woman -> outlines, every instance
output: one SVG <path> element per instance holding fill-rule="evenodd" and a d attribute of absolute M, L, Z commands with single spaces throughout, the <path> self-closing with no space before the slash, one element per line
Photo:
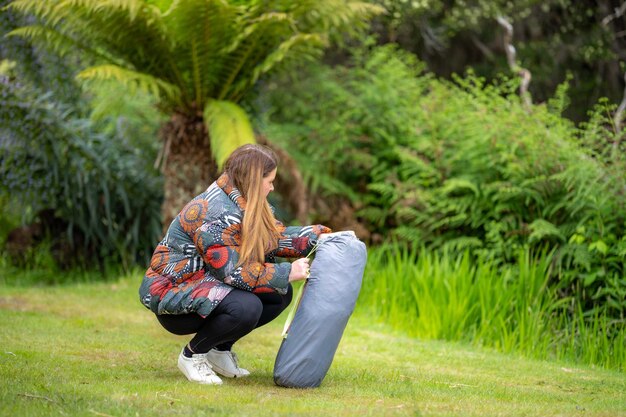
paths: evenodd
<path fill-rule="evenodd" d="M 163 240 L 158 244 L 139 291 L 141 302 L 154 313 L 163 327 L 176 335 L 196 334 L 179 354 L 178 367 L 190 381 L 205 384 L 222 384 L 215 372 L 227 377 L 243 377 L 250 374 L 247 370 L 239 367 L 236 354 L 231 350 L 234 343 L 248 333 L 276 318 L 290 303 L 292 296 L 291 282 L 305 279 L 309 272 L 309 261 L 306 257 L 321 234 L 331 232 L 326 226 L 286 227 L 276 220 L 266 198 L 272 190 L 277 168 L 277 158 L 271 149 L 258 145 L 244 145 L 233 152 L 226 163 L 224 173 L 202 193 L 189 202 L 172 222 Z M 275 263 L 275 256 L 299 259 L 292 262 Z"/>

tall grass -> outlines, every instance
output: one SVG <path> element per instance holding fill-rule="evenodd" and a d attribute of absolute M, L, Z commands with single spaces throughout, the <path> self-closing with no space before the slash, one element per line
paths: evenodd
<path fill-rule="evenodd" d="M 530 357 L 563 359 L 626 370 L 625 332 L 623 323 L 617 323 L 598 312 L 591 318 L 585 318 L 581 307 L 572 308 L 570 299 L 560 299 L 549 282 L 552 254 L 544 252 L 534 255 L 527 249 L 518 251 L 516 263 L 509 265 L 496 265 L 493 261 L 474 258 L 467 253 L 458 257 L 443 253 L 391 244 L 371 250 L 365 275 L 360 303 L 373 308 L 381 319 L 413 336 L 430 339 L 441 339 L 471 342 L 506 352 L 516 352 Z"/>

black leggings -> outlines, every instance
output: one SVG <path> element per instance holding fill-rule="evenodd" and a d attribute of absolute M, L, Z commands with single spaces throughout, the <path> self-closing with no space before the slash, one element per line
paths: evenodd
<path fill-rule="evenodd" d="M 290 284 L 285 296 L 276 293 L 254 294 L 245 290 L 233 289 L 206 318 L 194 313 L 181 315 L 157 315 L 157 319 L 166 330 L 177 335 L 195 334 L 188 345 L 194 353 L 205 353 L 215 347 L 220 350 L 230 350 L 235 342 L 253 330 L 275 319 L 291 302 L 293 291 Z"/>

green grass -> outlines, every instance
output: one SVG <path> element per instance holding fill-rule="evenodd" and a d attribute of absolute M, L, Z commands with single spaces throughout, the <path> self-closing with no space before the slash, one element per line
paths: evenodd
<path fill-rule="evenodd" d="M 580 308 L 570 311 L 573 300 L 558 297 L 554 288 L 548 286 L 551 258 L 546 252 L 533 257 L 528 250 L 520 250 L 515 264 L 498 267 L 493 262 L 472 258 L 467 252 L 462 256 L 452 256 L 422 249 L 410 251 L 398 245 L 388 245 L 370 250 L 360 301 L 370 306 L 376 315 L 395 328 L 415 337 L 470 342 L 477 345 L 491 347 L 506 353 L 519 353 L 532 358 L 570 360 L 583 364 L 594 365 L 626 372 L 626 328 L 623 321 L 613 320 L 600 312 L 588 317 Z"/>
<path fill-rule="evenodd" d="M 190 416 L 225 415 L 244 416 L 273 415 L 296 416 L 386 416 L 626 416 L 626 378 L 623 373 L 564 363 L 530 360 L 464 344 L 436 341 L 424 341 L 400 335 L 383 324 L 372 323 L 369 306 L 359 305 L 347 328 L 328 375 L 320 388 L 307 390 L 287 389 L 274 386 L 272 376 L 273 362 L 281 340 L 280 334 L 285 316 L 247 336 L 236 345 L 241 361 L 253 374 L 249 379 L 225 380 L 224 386 L 202 386 L 188 382 L 177 370 L 176 357 L 187 338 L 168 334 L 136 299 L 140 276 L 136 274 L 117 281 L 105 283 L 78 283 L 48 287 L 0 286 L 0 416 L 74 415 L 79 416 Z"/>

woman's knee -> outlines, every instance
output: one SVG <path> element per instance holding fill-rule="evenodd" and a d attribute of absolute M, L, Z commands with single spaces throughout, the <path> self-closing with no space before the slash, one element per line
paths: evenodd
<path fill-rule="evenodd" d="M 263 310 L 263 306 L 261 301 L 257 297 L 250 293 L 250 297 L 249 297 L 243 302 L 242 315 L 241 320 L 252 328 L 255 327 L 261 315 Z"/>
<path fill-rule="evenodd" d="M 225 309 L 225 313 L 230 315 L 241 325 L 247 327 L 254 328 L 260 317 L 263 310 L 263 306 L 260 300 L 252 293 L 244 291 L 232 291 L 222 302 L 222 303 L 226 302 Z"/>

